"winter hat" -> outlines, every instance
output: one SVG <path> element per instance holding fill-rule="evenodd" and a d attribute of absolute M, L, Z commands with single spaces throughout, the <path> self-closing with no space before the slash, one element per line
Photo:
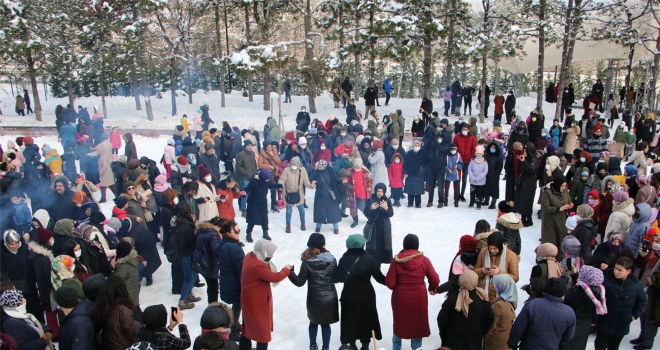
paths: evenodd
<path fill-rule="evenodd" d="M 116 255 L 117 259 L 120 259 L 125 257 L 129 255 L 131 251 L 132 248 L 130 243 L 125 241 L 124 241 L 117 243 L 116 250 Z"/>
<path fill-rule="evenodd" d="M 301 136 L 298 141 L 299 146 L 300 145 L 307 144 L 307 139 L 303 136 Z"/>
<path fill-rule="evenodd" d="M 121 209 L 126 205 L 128 200 L 124 197 L 123 196 L 119 196 L 114 198 L 114 202 L 117 208 Z"/>
<path fill-rule="evenodd" d="M 544 292 L 545 293 L 558 298 L 562 298 L 565 294 L 567 290 L 567 283 L 559 278 L 549 278 L 546 283 L 545 287 Z"/>
<path fill-rule="evenodd" d="M 167 180 L 166 176 L 165 176 L 161 174 L 161 175 L 156 176 L 155 181 L 155 183 L 160 183 L 165 185 L 167 184 Z"/>
<path fill-rule="evenodd" d="M 200 319 L 200 325 L 202 329 L 212 330 L 221 327 L 227 328 L 231 326 L 233 322 L 229 314 L 222 304 L 216 302 L 210 304 L 204 311 Z"/>
<path fill-rule="evenodd" d="M 374 140 L 372 143 L 372 145 L 374 152 L 382 148 L 383 144 L 384 143 L 380 140 Z"/>
<path fill-rule="evenodd" d="M 453 150 L 457 150 L 457 145 L 455 144 L 451 144 L 450 149 Z"/>
<path fill-rule="evenodd" d="M 72 197 L 72 202 L 78 205 L 81 205 L 87 202 L 87 196 L 85 192 L 81 191 L 77 192 L 75 192 Z"/>
<path fill-rule="evenodd" d="M 594 211 L 592 207 L 587 204 L 582 204 L 577 207 L 576 214 L 581 218 L 584 220 L 587 219 L 591 219 L 594 213 Z"/>
<path fill-rule="evenodd" d="M 487 245 L 489 246 L 493 246 L 497 247 L 500 251 L 500 254 L 504 248 L 504 238 L 501 232 L 492 232 L 487 238 Z"/>
<path fill-rule="evenodd" d="M 575 216 L 571 216 L 566 219 L 565 226 L 566 228 L 571 230 L 571 231 L 575 229 L 578 223 L 578 219 L 581 218 L 577 215 L 573 215 Z"/>
<path fill-rule="evenodd" d="M 178 132 L 179 130 L 179 132 L 184 130 L 184 127 L 182 125 L 178 125 L 175 127 Z"/>
<path fill-rule="evenodd" d="M 187 158 L 183 155 L 179 155 L 176 160 L 178 164 L 185 166 L 189 163 Z"/>
<path fill-rule="evenodd" d="M 122 228 L 122 226 L 121 219 L 120 221 L 117 217 L 113 217 L 109 219 L 108 226 L 113 229 L 118 230 Z M 124 197 L 119 197 L 122 198 Z"/>
<path fill-rule="evenodd" d="M 620 191 L 616 192 L 612 195 L 615 202 L 617 203 L 621 203 L 629 199 L 629 195 L 627 192 L 623 191 Z"/>
<path fill-rule="evenodd" d="M 209 131 L 212 135 L 213 134 L 217 132 L 217 128 L 210 128 Z"/>
<path fill-rule="evenodd" d="M 585 265 L 580 268 L 579 273 L 579 280 L 585 283 L 589 286 L 601 286 L 604 280 L 604 276 L 603 272 L 599 269 L 589 265 Z"/>
<path fill-rule="evenodd" d="M 552 170 L 556 169 L 560 164 L 560 161 L 558 157 L 554 155 L 547 158 L 549 164 Z"/>
<path fill-rule="evenodd" d="M 601 131 L 602 133 L 602 126 L 600 124 L 596 124 L 594 127 L 593 131 L 595 132 L 597 131 Z"/>
<path fill-rule="evenodd" d="M 647 185 L 649 184 L 649 180 L 647 176 L 645 175 L 639 175 L 636 180 L 637 182 L 640 186 Z"/>
<path fill-rule="evenodd" d="M 440 114 L 436 111 L 433 111 L 432 114 L 432 115 L 436 117 Z"/>
<path fill-rule="evenodd" d="M 419 247 L 419 237 L 413 234 L 408 234 L 404 237 L 403 244 L 403 248 L 404 250 L 409 249 L 413 249 L 417 250 Z"/>
<path fill-rule="evenodd" d="M 347 237 L 346 244 L 347 249 L 359 248 L 363 248 L 365 244 L 365 240 L 363 235 L 361 234 L 352 234 Z"/>
<path fill-rule="evenodd" d="M 47 144 L 45 144 L 42 146 L 42 150 L 44 154 L 46 154 L 51 150 L 51 146 Z"/>
<path fill-rule="evenodd" d="M 198 167 L 199 173 L 199 179 L 204 179 L 206 176 L 211 174 L 210 170 L 208 169 L 203 165 L 199 165 Z"/>
<path fill-rule="evenodd" d="M 266 169 L 261 169 L 258 173 L 259 178 L 264 181 L 268 182 L 271 178 L 272 177 L 270 171 Z"/>
<path fill-rule="evenodd" d="M 482 146 L 477 146 L 476 148 L 475 155 L 477 154 L 481 154 L 483 155 L 485 151 L 485 148 Z"/>
<path fill-rule="evenodd" d="M 589 175 L 590 174 L 586 171 L 582 171 L 584 172 L 581 172 L 581 177 L 588 177 Z"/>
<path fill-rule="evenodd" d="M 588 196 L 592 196 L 595 199 L 599 199 L 599 194 L 598 190 L 592 190 L 588 192 Z"/>
<path fill-rule="evenodd" d="M 99 295 L 102 288 L 105 283 L 105 277 L 101 273 L 97 273 L 86 279 L 82 284 L 82 289 L 84 294 L 86 298 L 93 302 L 96 300 L 98 295 Z"/>
<path fill-rule="evenodd" d="M 0 306 L 4 307 L 8 307 L 15 308 L 20 306 L 24 303 L 22 302 L 23 296 L 21 291 L 16 289 L 8 289 L 0 295 Z"/>
<path fill-rule="evenodd" d="M 237 132 L 233 131 L 230 133 L 230 136 L 233 138 L 235 138 L 239 136 Z"/>
<path fill-rule="evenodd" d="M 607 234 L 607 241 L 612 242 L 615 240 L 618 240 L 623 243 L 622 240 L 622 234 L 621 234 L 617 231 L 612 231 Z"/>
<path fill-rule="evenodd" d="M 129 187 L 136 187 L 136 183 L 133 181 L 126 181 L 124 184 L 124 192 L 127 193 Z"/>
<path fill-rule="evenodd" d="M 478 243 L 474 237 L 470 235 L 465 235 L 460 238 L 459 245 L 461 251 L 464 252 L 470 253 L 475 252 L 477 251 Z"/>
<path fill-rule="evenodd" d="M 175 142 L 173 138 L 172 140 L 171 138 L 167 140 L 167 145 L 174 145 Z"/>
<path fill-rule="evenodd" d="M 325 236 L 319 233 L 312 233 L 309 238 L 307 244 L 308 247 L 311 248 L 322 249 L 325 245 Z"/>
<path fill-rule="evenodd" d="M 79 303 L 75 289 L 67 286 L 62 286 L 56 290 L 55 295 L 55 300 L 59 306 L 66 308 L 75 308 Z"/>
<path fill-rule="evenodd" d="M 449 123 L 448 119 L 444 118 L 442 120 L 441 118 L 440 124 L 443 124 L 448 125 Z"/>
<path fill-rule="evenodd" d="M 505 201 L 500 201 L 498 204 L 498 210 L 502 213 L 508 213 L 512 212 L 513 209 L 511 204 L 513 203 Z"/>
<path fill-rule="evenodd" d="M 561 244 L 562 251 L 566 253 L 571 256 L 579 256 L 581 249 L 581 243 L 577 237 L 571 235 L 567 235 L 564 239 Z"/>
<path fill-rule="evenodd" d="M 36 234 L 37 242 L 40 243 L 44 243 L 50 240 L 53 236 L 53 232 L 42 227 L 40 227 L 36 230 Z"/>
<path fill-rule="evenodd" d="M 92 212 L 89 217 L 90 219 L 90 223 L 95 224 L 99 224 L 105 222 L 106 218 L 105 215 L 101 212 Z"/>
<path fill-rule="evenodd" d="M 29 136 L 26 136 L 23 141 L 24 141 L 25 146 L 31 145 L 34 144 L 34 140 L 33 137 Z"/>
<path fill-rule="evenodd" d="M 164 305 L 159 304 L 157 305 L 152 305 L 146 308 L 143 313 L 143 320 L 147 330 L 156 331 L 162 330 L 166 326 L 168 313 Z"/>

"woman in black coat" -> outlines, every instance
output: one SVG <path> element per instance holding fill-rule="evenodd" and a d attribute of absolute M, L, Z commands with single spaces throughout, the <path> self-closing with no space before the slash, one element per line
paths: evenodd
<path fill-rule="evenodd" d="M 51 243 L 53 233 L 43 228 L 39 228 L 37 236 L 38 241 L 30 241 L 28 245 L 29 253 L 29 259 L 27 280 L 29 287 L 35 292 L 30 294 L 37 297 L 36 300 L 37 307 L 27 311 L 34 315 L 41 321 L 43 321 L 43 312 L 46 312 L 48 324 L 56 331 L 57 336 L 59 328 L 57 324 L 57 305 L 51 304 L 51 292 L 54 292 L 51 280 L 51 265 L 54 260 Z M 53 324 L 58 327 L 53 328 Z"/>
<path fill-rule="evenodd" d="M 216 248 L 220 240 L 220 235 L 219 231 L 222 224 L 226 223 L 227 219 L 222 219 L 215 217 L 208 223 L 198 223 L 197 228 L 195 248 L 193 252 L 191 265 L 193 271 L 202 275 L 206 281 L 207 287 L 207 296 L 209 304 L 218 301 L 218 285 L 219 263 Z"/>
<path fill-rule="evenodd" d="M 219 260 L 219 264 L 220 274 L 219 278 L 220 286 L 220 296 L 221 300 L 228 304 L 232 305 L 233 320 L 239 320 L 241 311 L 241 305 L 240 301 L 241 287 L 242 266 L 245 255 L 242 247 L 243 245 L 239 240 L 240 230 L 236 222 L 230 221 L 222 226 L 221 231 L 223 236 L 216 246 L 217 255 Z M 239 322 L 235 321 L 230 333 L 230 339 L 236 341 L 240 340 L 240 329 Z"/>
<path fill-rule="evenodd" d="M 594 322 L 593 317 L 597 312 L 597 304 L 602 304 L 602 285 L 604 278 L 603 272 L 591 266 L 585 265 L 580 268 L 580 273 L 578 281 L 584 283 L 571 288 L 567 291 L 563 302 L 574 310 L 576 319 L 575 331 L 573 339 L 563 347 L 563 350 L 579 350 L 586 349 L 589 336 L 591 332 L 591 326 Z M 585 290 L 589 289 L 596 299 L 596 301 L 592 301 Z M 572 274 L 573 277 L 578 274 Z M 572 273 L 578 271 L 571 271 Z"/>
<path fill-rule="evenodd" d="M 404 191 L 408 196 L 408 207 L 412 207 L 414 200 L 416 208 L 421 208 L 421 195 L 425 193 L 424 184 L 424 175 L 423 168 L 427 161 L 424 151 L 421 150 L 421 142 L 418 140 L 413 140 L 413 149 L 407 152 L 404 159 Z"/>
<path fill-rule="evenodd" d="M 323 345 L 322 349 L 328 349 L 331 333 L 330 325 L 339 321 L 338 300 L 337 292 L 335 287 L 337 264 L 335 257 L 325 249 L 325 237 L 319 233 L 312 233 L 309 238 L 307 244 L 308 248 L 303 253 L 301 257 L 302 263 L 298 275 L 292 270 L 288 278 L 295 286 L 302 287 L 308 280 L 307 307 L 307 314 L 310 321 L 309 331 L 310 335 L 310 348 L 317 345 L 315 341 L 318 330 L 318 325 L 321 325 Z"/>
<path fill-rule="evenodd" d="M 507 145 L 507 150 L 510 154 L 513 150 L 513 146 L 515 142 L 520 142 L 524 146 L 530 141 L 526 125 L 524 121 L 521 121 L 516 128 L 512 128 Z"/>
<path fill-rule="evenodd" d="M 393 258 L 392 247 L 392 237 L 390 217 L 394 214 L 391 201 L 385 196 L 386 192 L 386 187 L 382 182 L 375 185 L 374 192 L 370 198 L 366 200 L 365 209 L 365 215 L 368 219 L 367 225 L 372 224 L 372 229 L 371 238 L 367 241 L 366 248 L 367 252 L 380 264 L 389 264 Z"/>
<path fill-rule="evenodd" d="M 340 298 L 341 306 L 341 329 L 340 340 L 342 344 L 350 344 L 353 349 L 357 349 L 356 344 L 357 339 L 362 343 L 362 348 L 368 348 L 373 329 L 376 339 L 380 340 L 382 337 L 376 304 L 376 294 L 371 282 L 372 277 L 380 284 L 385 284 L 385 279 L 376 260 L 364 250 L 365 240 L 361 234 L 354 234 L 347 237 L 346 244 L 347 250 L 339 261 L 337 269 L 338 281 L 345 284 Z"/>
<path fill-rule="evenodd" d="M 488 164 L 488 171 L 486 179 L 484 198 L 484 203 L 481 204 L 487 207 L 490 198 L 492 200 L 488 209 L 495 209 L 497 200 L 499 199 L 500 187 L 499 188 L 500 177 L 504 164 L 504 160 L 502 157 L 501 150 L 499 144 L 495 142 L 492 142 L 487 145 L 485 159 Z"/>
<path fill-rule="evenodd" d="M 247 194 L 247 212 L 246 221 L 248 225 L 246 233 L 246 239 L 248 243 L 253 241 L 251 236 L 254 226 L 257 225 L 262 226 L 263 235 L 263 239 L 272 240 L 268 234 L 268 197 L 269 189 L 274 188 L 282 188 L 281 184 L 270 183 L 271 174 L 269 170 L 263 169 L 257 174 L 259 174 L 258 178 L 251 178 L 248 186 L 244 189 Z"/>
<path fill-rule="evenodd" d="M 176 207 L 176 226 L 173 227 L 171 240 L 175 254 L 174 262 L 179 262 L 183 271 L 184 279 L 180 294 L 179 305 L 178 305 L 181 310 L 189 309 L 195 307 L 192 303 L 202 300 L 191 293 L 196 279 L 196 274 L 193 273 L 192 264 L 192 255 L 195 249 L 196 243 L 196 226 L 190 205 L 186 202 L 179 202 Z"/>
<path fill-rule="evenodd" d="M 529 143 L 525 147 L 525 153 L 521 157 L 519 168 L 519 176 L 516 182 L 514 200 L 514 212 L 521 214 L 524 227 L 528 227 L 533 225 L 532 217 L 537 178 L 536 176 L 538 165 L 538 160 L 535 148 L 533 144 Z"/>
<path fill-rule="evenodd" d="M 316 183 L 315 199 L 314 203 L 314 221 L 316 224 L 316 232 L 320 232 L 321 226 L 324 224 L 332 223 L 335 235 L 339 233 L 338 224 L 341 219 L 339 181 L 335 172 L 328 164 L 325 160 L 321 160 L 316 163 L 316 171 L 313 172 L 309 180 Z"/>

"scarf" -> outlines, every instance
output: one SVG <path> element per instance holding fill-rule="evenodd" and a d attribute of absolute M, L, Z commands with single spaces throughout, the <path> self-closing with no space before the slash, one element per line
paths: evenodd
<path fill-rule="evenodd" d="M 517 307 L 518 295 L 516 284 L 512 277 L 508 275 L 504 275 L 500 274 L 493 277 L 493 282 L 496 292 L 497 296 L 508 303 L 514 313 Z"/>
<path fill-rule="evenodd" d="M 83 239 L 95 248 L 100 252 L 105 254 L 104 248 L 98 239 L 98 237 L 95 233 L 95 227 L 91 225 L 85 223 L 80 225 L 73 230 L 73 234 Z"/>
<path fill-rule="evenodd" d="M 9 316 L 16 319 L 20 319 L 24 321 L 28 325 L 34 329 L 38 333 L 40 337 L 44 335 L 44 332 L 40 322 L 31 314 L 26 312 L 26 304 L 16 307 L 3 307 L 4 312 Z M 45 349 L 54 349 L 52 344 Z"/>
<path fill-rule="evenodd" d="M 478 276 L 474 271 L 468 270 L 459 275 L 459 281 L 460 291 L 456 302 L 455 309 L 457 311 L 462 312 L 467 319 L 469 312 L 469 306 L 473 301 L 469 295 L 471 290 L 476 290 L 478 296 L 483 300 L 487 299 L 487 295 L 485 291 L 477 286 L 478 282 Z"/>
<path fill-rule="evenodd" d="M 258 259 L 263 262 L 267 264 L 269 268 L 273 273 L 277 273 L 278 269 L 271 259 L 265 260 L 276 251 L 277 247 L 275 244 L 267 240 L 261 239 L 255 243 L 253 252 Z M 272 286 L 275 287 L 279 285 L 279 283 L 272 283 Z"/>
<path fill-rule="evenodd" d="M 556 261 L 555 257 L 558 253 L 558 249 L 554 244 L 550 243 L 544 243 L 539 245 L 536 250 L 537 258 L 539 261 L 546 260 L 547 265 L 548 269 L 548 278 L 560 278 L 563 272 L 563 268 L 560 263 Z"/>
<path fill-rule="evenodd" d="M 75 263 L 74 258 L 67 255 L 59 255 L 54 260 L 51 265 L 51 281 L 55 290 L 61 287 L 64 280 L 74 278 L 75 276 L 73 272 L 75 268 Z"/>
<path fill-rule="evenodd" d="M 590 299 L 596 306 L 596 314 L 601 315 L 607 314 L 606 299 L 605 289 L 603 285 L 599 285 L 602 301 L 600 301 L 596 298 L 591 290 L 591 287 L 585 283 L 579 278 L 575 285 L 582 287 L 585 292 Z"/>
<path fill-rule="evenodd" d="M 164 192 L 168 188 L 167 184 L 162 184 L 164 185 L 160 186 L 157 184 L 153 187 L 155 191 L 160 193 Z"/>
<path fill-rule="evenodd" d="M 506 273 L 506 256 L 507 248 L 503 248 L 501 252 L 499 263 L 500 263 L 498 267 L 502 273 Z M 490 275 L 486 275 L 484 279 L 484 284 L 483 289 L 485 292 L 486 297 L 488 297 L 489 285 L 492 281 L 492 277 Z M 491 267 L 491 258 L 490 253 L 486 250 L 485 262 L 484 267 Z"/>

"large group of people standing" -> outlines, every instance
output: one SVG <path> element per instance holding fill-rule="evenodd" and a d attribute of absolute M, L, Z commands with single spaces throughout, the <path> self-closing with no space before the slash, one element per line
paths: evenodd
<path fill-rule="evenodd" d="M 660 166 L 655 160 L 658 135 L 653 113 L 623 114 L 623 121 L 612 131 L 593 107 L 578 121 L 568 108 L 563 128 L 557 119 L 548 130 L 542 110 L 536 109 L 524 120 L 515 113 L 515 97 L 496 93 L 494 121 L 478 126 L 476 118 L 463 122 L 460 103 L 475 91 L 456 82 L 445 90 L 445 118 L 440 118 L 430 99 L 423 98 L 419 116 L 413 116 L 411 143 L 403 147 L 405 120 L 400 109 L 380 117 L 374 106 L 376 89 L 372 83 L 365 95 L 368 113 L 363 117 L 348 94 L 339 92 L 339 100 L 346 99 L 346 124 L 332 114 L 324 121 L 311 118 L 304 105 L 296 117 L 296 130 L 282 132 L 274 118 L 268 118 L 261 133 L 253 125 L 244 130 L 225 121 L 216 128 L 207 105 L 200 106 L 190 122 L 185 114 L 164 146 L 160 161 L 141 156 L 131 134 L 104 128 L 101 112 L 58 108 L 57 127 L 63 155 L 51 145 L 38 146 L 31 135 L 10 140 L 0 162 L 0 230 L 3 234 L 0 300 L 3 334 L 21 349 L 51 349 L 56 341 L 60 349 L 225 349 L 267 349 L 274 327 L 272 287 L 287 279 L 298 288 L 307 284 L 309 350 L 330 349 L 331 325 L 340 321 L 340 340 L 344 349 L 367 349 L 372 339 L 383 337 L 372 279 L 392 290 L 392 350 L 399 350 L 406 338 L 414 349 L 422 348 L 422 339 L 430 336 L 428 297 L 447 293 L 436 320 L 444 349 L 584 349 L 593 331 L 595 349 L 617 349 L 633 321 L 641 321 L 641 335 L 632 341 L 637 349 L 651 349 L 660 319 L 660 230 L 657 222 Z M 424 241 L 412 233 L 393 243 L 392 219 L 403 201 L 410 208 L 422 209 L 422 196 L 433 211 L 450 205 L 492 213 L 496 225 L 479 219 L 473 231 L 461 237 L 445 283 L 423 252 Z M 313 196 L 312 227 L 299 267 L 274 265 L 278 232 L 307 231 L 307 196 Z M 162 265 L 159 242 L 170 266 L 172 294 L 180 295 L 177 309 L 154 305 L 141 309 L 140 291 L 154 285 L 154 274 Z M 184 312 L 204 300 L 192 290 L 205 285 L 207 307 L 199 321 L 203 333 L 193 341 L 184 322 Z M 346 236 L 346 251 L 337 259 L 326 247 L 326 241 L 340 234 L 339 223 L 345 219 L 363 232 Z M 534 216 L 541 220 L 539 246 L 522 247 L 520 229 L 534 225 Z M 521 251 L 534 251 L 536 258 L 530 276 L 519 276 Z M 274 236 L 268 217 L 283 214 L 286 222 Z M 530 298 L 518 306 L 519 281 Z M 332 235 L 321 234 L 326 223 L 332 225 Z M 332 86 L 345 92 L 347 79 Z M 502 128 L 502 114 L 511 127 L 508 133 Z M 104 212 L 100 204 L 112 201 L 112 209 Z M 261 237 L 253 237 L 255 226 L 261 226 Z M 504 199 L 499 195 L 504 170 Z M 242 239 L 254 247 L 247 254 Z M 616 143 L 616 152 L 609 152 L 608 143 Z M 340 294 L 336 283 L 344 283 Z"/>

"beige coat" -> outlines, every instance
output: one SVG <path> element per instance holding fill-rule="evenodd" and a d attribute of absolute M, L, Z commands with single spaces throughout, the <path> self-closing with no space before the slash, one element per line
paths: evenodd
<path fill-rule="evenodd" d="M 104 140 L 95 147 L 95 151 L 94 153 L 98 154 L 98 161 L 100 184 L 101 187 L 106 187 L 114 185 L 114 176 L 110 165 L 112 161 L 112 146 L 108 140 Z"/>
<path fill-rule="evenodd" d="M 505 267 L 506 265 L 506 274 L 512 277 L 515 282 L 519 282 L 519 270 L 518 268 L 519 260 L 518 256 L 514 252 L 507 248 L 504 249 L 507 249 Z M 474 267 L 474 272 L 479 276 L 478 286 L 483 288 L 484 284 L 485 276 L 481 270 L 485 265 L 485 254 L 489 253 L 488 249 L 482 249 L 479 254 L 477 262 Z M 493 283 L 490 283 L 488 293 L 489 301 L 492 302 L 496 299 L 496 291 Z M 491 267 L 495 266 L 499 267 L 501 272 L 502 261 L 500 261 L 502 254 L 501 254 L 496 257 L 491 257 Z"/>
<path fill-rule="evenodd" d="M 200 181 L 198 183 L 199 187 L 198 191 L 194 198 L 210 198 L 209 202 L 203 203 L 199 203 L 198 206 L 199 211 L 198 214 L 197 222 L 204 222 L 210 220 L 215 217 L 219 215 L 219 214 L 216 202 L 217 198 L 215 187 L 211 185 L 212 189 L 208 189 L 210 187 Z"/>
<path fill-rule="evenodd" d="M 492 304 L 492 309 L 494 317 L 494 322 L 490 330 L 486 334 L 484 340 L 484 349 L 491 350 L 509 350 L 507 343 L 511 329 L 512 329 L 515 313 L 512 309 L 510 303 L 498 297 Z"/>
<path fill-rule="evenodd" d="M 577 147 L 577 138 L 580 134 L 580 128 L 578 125 L 574 125 L 566 130 L 567 133 L 564 145 L 565 154 L 573 154 L 574 151 Z"/>
<path fill-rule="evenodd" d="M 281 160 L 278 154 L 276 153 L 272 155 L 268 154 L 269 153 L 262 147 L 258 161 L 258 168 L 267 170 L 271 171 L 271 174 L 279 177 L 280 175 L 279 171 L 279 167 Z"/>
<path fill-rule="evenodd" d="M 631 225 L 632 225 L 632 216 L 635 212 L 634 201 L 631 197 L 629 199 L 623 202 L 619 203 L 614 202 L 612 208 L 612 212 L 608 220 L 605 231 L 606 232 L 618 231 L 622 236 L 624 240 L 627 236 Z"/>
<path fill-rule="evenodd" d="M 293 193 L 297 191 L 300 195 L 300 199 L 299 203 L 293 204 L 288 203 L 286 204 L 295 207 L 303 204 L 305 199 L 305 195 L 303 191 L 303 186 L 307 187 L 311 187 L 311 183 L 309 181 L 307 172 L 304 167 L 298 164 L 298 168 L 295 172 L 291 168 L 291 164 L 286 167 L 281 176 L 278 182 L 283 185 L 283 192 L 286 197 L 286 193 Z M 299 173 L 300 175 L 300 182 L 299 179 Z"/>

